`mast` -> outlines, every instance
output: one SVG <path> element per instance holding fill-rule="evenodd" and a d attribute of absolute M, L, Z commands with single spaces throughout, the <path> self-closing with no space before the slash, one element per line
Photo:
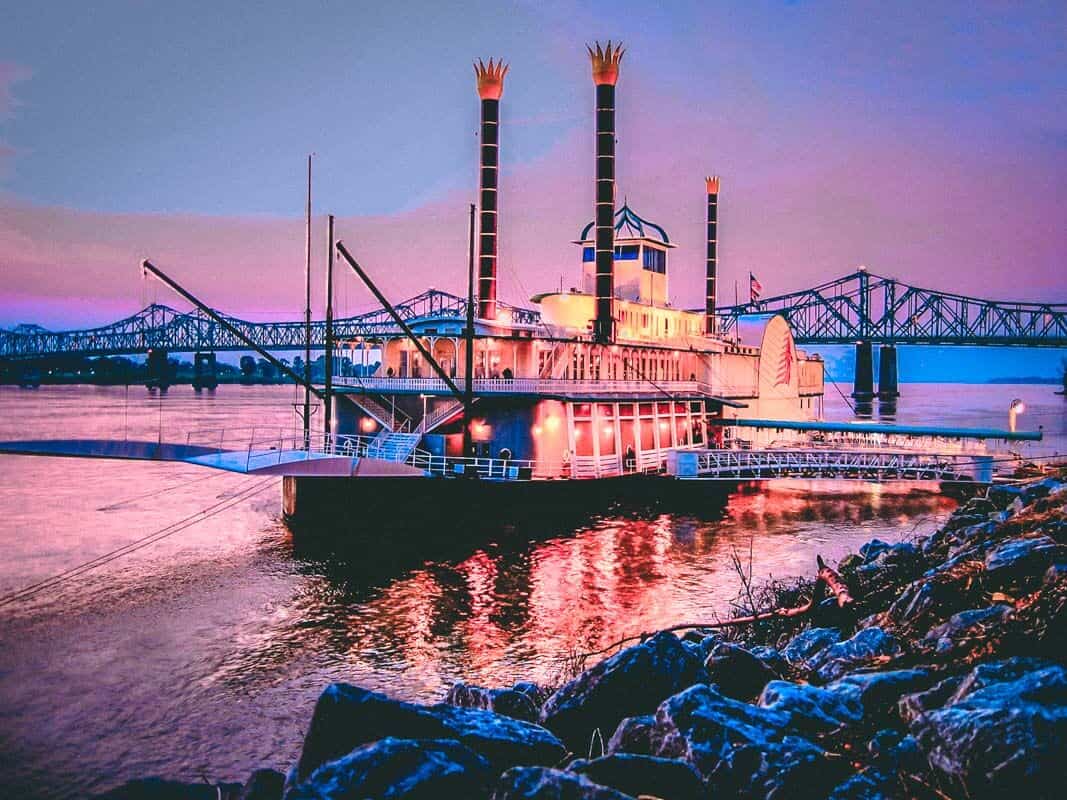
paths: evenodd
<path fill-rule="evenodd" d="M 466 325 L 464 330 L 465 346 L 464 414 L 463 431 L 463 456 L 468 457 L 472 455 L 471 413 L 473 404 L 474 326 L 475 307 L 474 302 L 475 268 L 475 221 L 476 205 L 470 203 L 468 281 Z"/>
<path fill-rule="evenodd" d="M 328 217 L 328 252 L 326 286 L 325 348 L 325 359 L 324 363 L 325 373 L 324 379 L 326 396 L 324 408 L 325 445 L 329 446 L 332 429 L 332 388 L 333 366 L 333 276 L 334 254 L 333 242 L 334 238 L 334 217 L 331 213 Z"/>
<path fill-rule="evenodd" d="M 311 396 L 309 388 L 311 381 L 311 366 L 310 362 L 311 344 L 311 229 L 312 199 L 312 154 L 308 154 L 307 163 L 307 191 L 306 214 L 306 252 L 305 279 L 306 286 L 305 323 L 305 355 L 304 378 L 305 389 L 302 419 L 303 425 L 303 438 L 306 448 L 310 446 L 310 432 Z"/>

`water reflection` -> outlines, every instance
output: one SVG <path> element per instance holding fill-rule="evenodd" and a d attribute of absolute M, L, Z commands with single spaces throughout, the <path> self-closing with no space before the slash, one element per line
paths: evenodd
<path fill-rule="evenodd" d="M 368 560 L 363 553 L 322 539 L 292 550 L 305 571 L 322 577 L 297 599 L 291 627 L 273 631 L 267 649 L 293 636 L 325 663 L 342 665 L 354 674 L 397 675 L 399 680 L 386 679 L 395 694 L 421 698 L 439 693 L 449 681 L 460 677 L 500 685 L 521 676 L 543 680 L 551 678 L 561 653 L 590 649 L 624 635 L 666 626 L 682 619 L 703 618 L 726 607 L 738 588 L 730 558 L 735 549 L 747 554 L 753 541 L 753 571 L 756 576 L 813 573 L 816 552 L 834 560 L 877 533 L 890 539 L 905 536 L 925 521 L 945 515 L 955 504 L 945 496 L 923 492 L 854 491 L 836 492 L 812 485 L 809 495 L 798 489 L 773 488 L 732 495 L 718 522 L 679 514 L 605 516 L 565 533 L 556 531 L 531 539 L 528 533 L 509 526 L 478 544 L 454 544 L 452 556 L 411 566 L 396 561 Z"/>

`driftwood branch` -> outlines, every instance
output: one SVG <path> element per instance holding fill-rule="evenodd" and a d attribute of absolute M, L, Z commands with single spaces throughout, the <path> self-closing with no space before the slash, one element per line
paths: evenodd
<path fill-rule="evenodd" d="M 685 623 L 672 626 L 655 631 L 625 637 L 601 649 L 587 653 L 580 654 L 579 658 L 583 659 L 603 654 L 631 641 L 644 641 L 659 633 L 693 629 L 716 629 L 751 624 L 774 619 L 782 619 L 802 616 L 812 610 L 827 590 L 834 596 L 839 607 L 843 607 L 854 602 L 846 586 L 838 573 L 824 562 L 821 556 L 817 556 L 818 571 L 812 597 L 798 606 L 781 608 L 710 622 Z"/>

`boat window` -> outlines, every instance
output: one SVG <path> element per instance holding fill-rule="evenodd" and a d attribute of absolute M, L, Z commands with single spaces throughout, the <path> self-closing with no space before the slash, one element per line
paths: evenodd
<path fill-rule="evenodd" d="M 615 247 L 615 256 L 616 260 L 637 260 L 639 247 L 636 245 L 624 245 Z"/>
<path fill-rule="evenodd" d="M 583 247 L 583 256 L 582 258 L 583 262 L 593 262 L 595 259 L 595 251 L 594 247 Z"/>
<path fill-rule="evenodd" d="M 661 274 L 665 274 L 666 268 L 666 252 L 646 246 L 644 249 L 643 260 L 643 269 Z"/>

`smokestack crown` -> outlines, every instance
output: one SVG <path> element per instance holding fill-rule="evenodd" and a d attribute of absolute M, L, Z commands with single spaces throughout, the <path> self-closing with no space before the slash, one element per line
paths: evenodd
<path fill-rule="evenodd" d="M 711 176 L 706 178 L 707 194 L 718 194 L 720 187 L 720 180 L 719 176 Z"/>
<path fill-rule="evenodd" d="M 611 40 L 609 40 L 605 49 L 596 41 L 595 48 L 587 45 L 587 49 L 591 58 L 594 83 L 598 85 L 615 85 L 618 79 L 620 61 L 625 52 L 620 43 L 613 48 Z"/>
<path fill-rule="evenodd" d="M 501 60 L 495 61 L 491 57 L 487 65 L 480 59 L 474 63 L 474 69 L 477 79 L 477 89 L 481 100 L 498 100 L 502 97 L 504 77 L 510 67 Z"/>

